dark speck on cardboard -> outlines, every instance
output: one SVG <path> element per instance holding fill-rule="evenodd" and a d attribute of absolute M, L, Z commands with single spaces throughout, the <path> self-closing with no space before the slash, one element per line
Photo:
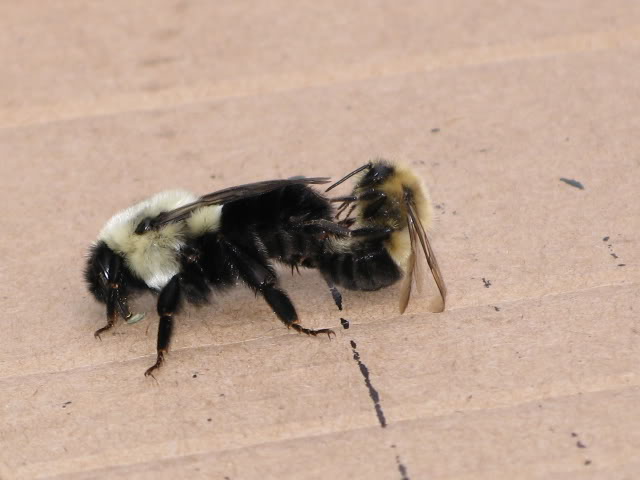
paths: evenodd
<path fill-rule="evenodd" d="M 349 329 L 350 325 L 349 320 L 348 320 L 344 318 L 340 318 L 341 324 L 344 329 Z"/>
<path fill-rule="evenodd" d="M 584 187 L 582 183 L 576 180 L 562 177 L 561 176 L 560 180 L 569 185 L 584 191 Z"/>
<path fill-rule="evenodd" d="M 592 463 L 591 460 L 587 459 L 584 461 L 584 465 L 587 466 L 591 464 Z"/>
<path fill-rule="evenodd" d="M 70 401 L 68 401 L 62 404 L 62 408 L 65 408 L 73 402 Z"/>
<path fill-rule="evenodd" d="M 485 288 L 489 288 L 492 284 L 490 280 L 488 280 L 483 277 L 482 279 Z"/>
<path fill-rule="evenodd" d="M 571 436 L 575 438 L 576 437 L 578 436 L 577 433 L 573 432 L 571 432 Z"/>
<path fill-rule="evenodd" d="M 439 128 L 435 127 L 437 128 L 432 128 L 431 131 L 431 133 L 436 133 L 440 132 L 440 128 Z"/>
<path fill-rule="evenodd" d="M 604 236 L 602 240 L 605 242 L 606 242 L 608 241 L 610 237 L 608 236 Z"/>
<path fill-rule="evenodd" d="M 494 310 L 498 312 L 499 310 L 500 312 L 500 308 L 496 306 L 494 306 Z"/>
<path fill-rule="evenodd" d="M 576 442 L 576 446 L 581 449 L 586 448 L 586 445 L 584 444 L 579 440 Z"/>

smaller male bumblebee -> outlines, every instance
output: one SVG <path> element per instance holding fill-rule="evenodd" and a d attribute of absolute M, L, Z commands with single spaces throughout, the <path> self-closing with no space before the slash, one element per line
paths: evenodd
<path fill-rule="evenodd" d="M 420 280 L 418 248 L 421 248 L 440 293 L 440 301 L 434 310 L 440 312 L 445 309 L 446 287 L 425 229 L 429 228 L 434 215 L 427 189 L 422 182 L 409 167 L 381 159 L 377 159 L 349 173 L 326 190 L 331 190 L 353 176 L 358 175 L 356 183 L 350 195 L 332 199 L 333 202 L 342 202 L 335 217 L 339 224 L 347 228 L 354 228 L 360 235 L 329 239 L 327 249 L 316 265 L 328 281 L 352 290 L 375 290 L 389 286 L 402 279 L 399 307 L 401 314 L 406 310 L 410 297 L 413 283 Z M 347 211 L 343 220 L 338 218 Z"/>

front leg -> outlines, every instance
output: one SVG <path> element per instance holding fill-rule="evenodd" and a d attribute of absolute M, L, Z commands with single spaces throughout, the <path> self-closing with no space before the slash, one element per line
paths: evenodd
<path fill-rule="evenodd" d="M 173 315 L 178 312 L 182 297 L 179 273 L 173 277 L 161 291 L 158 298 L 157 307 L 158 314 L 160 318 L 159 323 L 157 341 L 157 358 L 155 364 L 146 370 L 145 376 L 152 375 L 152 372 L 160 367 L 164 361 L 164 355 L 168 350 L 173 330 Z"/>

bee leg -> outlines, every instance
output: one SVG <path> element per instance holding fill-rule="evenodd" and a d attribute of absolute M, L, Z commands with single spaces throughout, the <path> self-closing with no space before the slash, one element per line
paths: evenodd
<path fill-rule="evenodd" d="M 254 291 L 261 294 L 267 303 L 282 322 L 288 327 L 305 334 L 315 336 L 319 334 L 336 335 L 331 329 L 320 329 L 316 330 L 305 328 L 298 324 L 298 318 L 295 308 L 287 295 L 278 285 L 278 277 L 265 259 L 249 254 L 237 245 L 226 240 L 227 254 L 236 268 L 241 279 Z M 262 251 L 262 246 L 258 238 L 253 238 L 256 243 L 254 250 L 258 252 Z"/>
<path fill-rule="evenodd" d="M 383 239 L 393 233 L 394 229 L 390 228 L 380 227 L 363 227 L 351 231 L 351 237 L 365 237 L 368 239 Z"/>
<path fill-rule="evenodd" d="M 168 351 L 173 329 L 173 315 L 178 311 L 181 300 L 181 292 L 179 275 L 175 275 L 160 292 L 157 304 L 157 309 L 159 317 L 159 323 L 157 341 L 157 358 L 155 364 L 145 371 L 145 376 L 152 376 L 152 372 L 160 367 L 164 361 L 164 354 Z"/>
<path fill-rule="evenodd" d="M 343 308 L 342 303 L 342 296 L 340 292 L 335 285 L 330 279 L 328 276 L 324 276 L 325 281 L 327 284 L 331 293 L 333 299 L 336 305 L 341 312 Z"/>
<path fill-rule="evenodd" d="M 363 194 L 361 198 L 370 202 L 362 211 L 362 218 L 369 219 L 375 216 L 379 211 L 382 206 L 386 203 L 387 199 L 387 195 L 383 192 L 374 190 Z"/>
<path fill-rule="evenodd" d="M 288 328 L 292 328 L 300 333 L 304 333 L 311 336 L 316 336 L 319 334 L 327 334 L 329 338 L 336 333 L 329 328 L 317 329 L 309 329 L 298 324 L 298 318 L 294 307 L 291 301 L 285 292 L 274 284 L 264 284 L 259 287 L 259 291 L 278 317 Z"/>
<path fill-rule="evenodd" d="M 100 335 L 106 331 L 110 330 L 114 326 L 117 314 L 116 310 L 117 306 L 118 298 L 118 285 L 114 283 L 115 284 L 109 284 L 109 292 L 107 300 L 107 324 L 94 332 L 94 337 L 100 339 Z"/>
<path fill-rule="evenodd" d="M 306 222 L 296 225 L 307 233 L 326 233 L 338 236 L 349 236 L 351 231 L 347 228 L 337 223 L 324 219 L 318 219 Z"/>

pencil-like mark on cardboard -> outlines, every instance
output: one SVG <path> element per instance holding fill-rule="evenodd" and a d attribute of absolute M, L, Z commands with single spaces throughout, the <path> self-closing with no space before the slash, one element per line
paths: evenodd
<path fill-rule="evenodd" d="M 560 180 L 569 185 L 584 191 L 584 187 L 582 183 L 574 179 L 570 179 L 562 177 L 561 176 Z"/>
<path fill-rule="evenodd" d="M 492 284 L 490 280 L 488 280 L 483 277 L 482 279 L 485 288 L 489 288 Z"/>
<path fill-rule="evenodd" d="M 407 472 L 407 468 L 401 460 L 399 455 L 396 455 L 395 460 L 396 458 L 396 463 L 399 471 L 401 475 L 401 480 L 410 480 L 410 479 Z M 396 444 L 392 444 L 390 448 L 395 449 L 396 448 Z"/>
<path fill-rule="evenodd" d="M 376 390 L 371 383 L 370 378 L 370 373 L 366 365 L 361 360 L 360 354 L 356 349 L 357 345 L 352 339 L 350 343 L 353 353 L 353 358 L 356 362 L 364 378 L 365 385 L 369 391 L 369 395 L 374 404 L 374 406 L 379 423 L 382 428 L 386 428 L 387 424 L 381 405 L 379 393 Z"/>
<path fill-rule="evenodd" d="M 410 479 L 407 473 L 407 469 L 405 465 L 403 464 L 398 455 L 396 455 L 396 461 L 398 468 L 399 471 L 401 475 L 401 479 L 404 480 L 410 480 Z"/>

